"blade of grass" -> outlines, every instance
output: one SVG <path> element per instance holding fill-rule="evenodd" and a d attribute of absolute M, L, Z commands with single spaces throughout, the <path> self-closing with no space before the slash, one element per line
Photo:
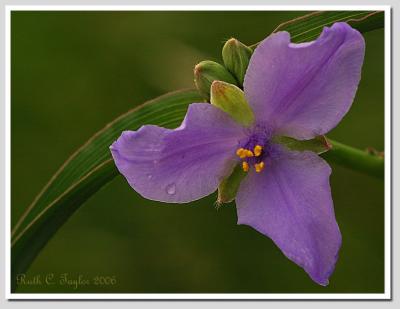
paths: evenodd
<path fill-rule="evenodd" d="M 12 233 L 12 274 L 13 286 L 15 290 L 15 275 L 24 272 L 50 238 L 75 211 L 92 195 L 118 174 L 110 155 L 109 146 L 124 130 L 136 130 L 144 124 L 152 124 L 172 128 L 180 124 L 186 112 L 187 106 L 194 102 L 203 102 L 201 97 L 194 89 L 175 92 L 159 97 L 140 106 L 119 117 L 97 133 L 73 154 L 60 168 L 27 209 L 14 227 Z"/>
<path fill-rule="evenodd" d="M 361 32 L 371 31 L 376 29 L 383 28 L 384 24 L 384 11 L 316 11 L 308 14 L 280 24 L 273 32 L 284 31 L 288 31 L 291 35 L 291 41 L 297 43 L 311 41 L 318 37 L 324 27 L 329 26 L 336 22 L 348 22 L 353 28 L 357 29 Z M 251 48 L 254 49 L 260 42 L 252 45 Z"/>

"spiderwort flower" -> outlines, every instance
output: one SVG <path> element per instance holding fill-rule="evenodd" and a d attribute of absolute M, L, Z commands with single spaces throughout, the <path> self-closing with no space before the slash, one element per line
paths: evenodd
<path fill-rule="evenodd" d="M 362 35 L 345 23 L 336 23 L 329 28 L 325 28 L 319 38 L 312 42 L 297 44 L 291 43 L 289 32 L 274 33 L 261 42 L 252 55 L 244 80 L 244 97 L 253 116 L 242 123 L 221 106 L 205 103 L 194 103 L 189 106 L 185 119 L 177 129 L 171 130 L 152 125 L 143 126 L 137 132 L 125 131 L 110 148 L 117 167 L 134 189 L 145 198 L 165 202 L 184 203 L 199 199 L 212 193 L 218 188 L 219 183 L 229 175 L 237 164 L 241 164 L 246 176 L 241 183 L 236 196 L 238 224 L 246 224 L 272 239 L 288 258 L 302 267 L 314 281 L 322 285 L 327 285 L 336 263 L 341 242 L 341 236 L 335 217 L 329 182 L 331 170 L 328 164 L 315 153 L 308 151 L 292 151 L 274 142 L 274 136 L 286 136 L 301 140 L 307 140 L 326 133 L 336 126 L 350 108 L 358 86 L 364 54 L 364 41 Z"/>

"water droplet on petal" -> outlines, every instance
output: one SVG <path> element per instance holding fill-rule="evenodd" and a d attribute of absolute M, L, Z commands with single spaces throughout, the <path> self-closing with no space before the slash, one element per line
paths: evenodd
<path fill-rule="evenodd" d="M 147 176 L 148 179 L 152 179 L 153 175 L 149 174 Z"/>
<path fill-rule="evenodd" d="M 176 185 L 174 183 L 170 183 L 172 184 L 167 185 L 166 190 L 166 192 L 170 195 L 174 195 L 176 192 Z"/>

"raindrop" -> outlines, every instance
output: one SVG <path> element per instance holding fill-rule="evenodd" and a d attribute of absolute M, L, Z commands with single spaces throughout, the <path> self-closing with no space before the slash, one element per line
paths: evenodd
<path fill-rule="evenodd" d="M 167 185 L 166 190 L 166 192 L 170 195 L 174 195 L 176 192 L 176 185 L 174 183 L 170 183 L 172 184 Z"/>

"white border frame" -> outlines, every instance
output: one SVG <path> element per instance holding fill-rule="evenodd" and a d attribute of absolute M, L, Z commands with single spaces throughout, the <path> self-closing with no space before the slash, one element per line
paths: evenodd
<path fill-rule="evenodd" d="M 373 6 L 369 5 L 355 6 L 330 5 L 326 6 L 320 5 L 287 5 L 283 6 L 273 5 L 179 5 L 36 5 L 6 5 L 5 10 L 5 103 L 5 136 L 6 146 L 5 165 L 6 169 L 5 178 L 6 189 L 5 200 L 5 233 L 6 237 L 5 246 L 6 256 L 5 260 L 6 274 L 5 278 L 6 298 L 10 300 L 25 299 L 60 299 L 64 300 L 81 299 L 101 299 L 162 300 L 303 300 L 392 300 L 392 257 L 391 238 L 392 234 L 391 217 L 392 213 L 391 204 L 392 200 L 391 149 L 391 22 L 391 6 L 387 5 Z M 385 49 L 384 53 L 385 83 L 384 93 L 385 97 L 385 198 L 385 243 L 384 283 L 385 289 L 384 293 L 359 293 L 355 294 L 341 293 L 304 293 L 300 294 L 294 293 L 257 293 L 253 294 L 243 293 L 228 294 L 220 293 L 211 294 L 207 293 L 110 293 L 103 294 L 71 293 L 12 293 L 10 283 L 11 279 L 10 270 L 11 253 L 10 249 L 11 239 L 11 200 L 10 196 L 11 192 L 10 182 L 11 176 L 11 115 L 10 78 L 11 74 L 10 67 L 10 49 L 11 11 L 22 11 L 21 10 L 40 11 L 130 11 L 194 11 L 198 10 L 209 11 L 277 11 L 344 10 L 381 10 L 385 12 Z"/>

